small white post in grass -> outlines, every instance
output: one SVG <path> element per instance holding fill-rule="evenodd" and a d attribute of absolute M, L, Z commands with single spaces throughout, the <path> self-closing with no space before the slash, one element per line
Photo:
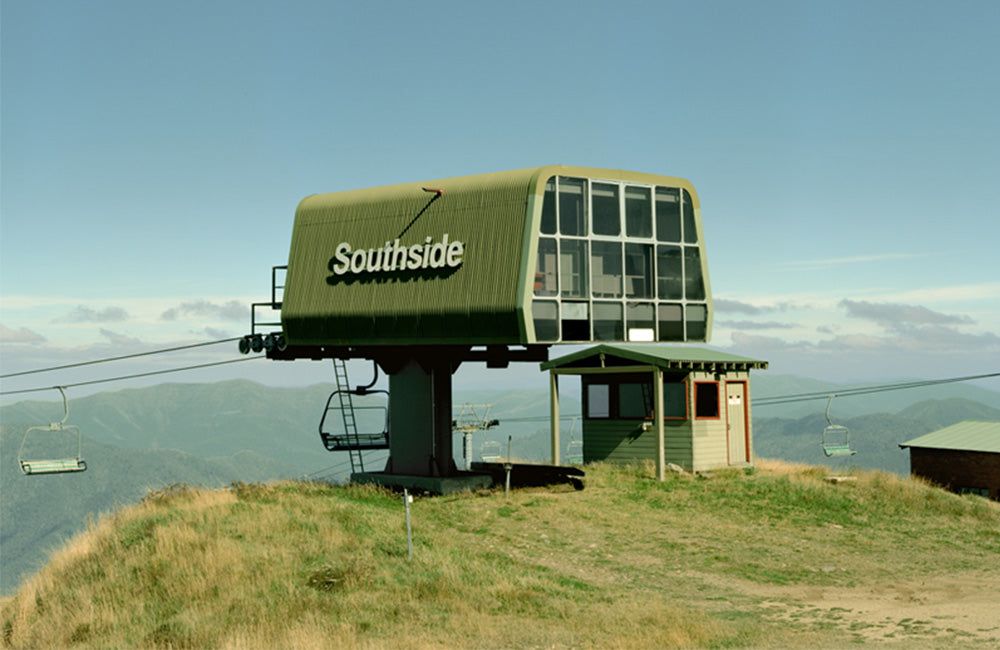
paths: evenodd
<path fill-rule="evenodd" d="M 408 494 L 408 490 L 404 488 L 403 498 L 405 510 L 407 535 L 408 555 L 408 559 L 412 561 L 413 555 L 412 532 L 411 523 L 410 504 L 412 501 L 412 497 Z"/>
<path fill-rule="evenodd" d="M 506 477 L 505 486 L 505 498 L 509 498 L 510 484 L 510 478 L 512 466 L 511 459 L 511 437 L 509 434 L 508 439 L 507 461 L 505 464 Z"/>

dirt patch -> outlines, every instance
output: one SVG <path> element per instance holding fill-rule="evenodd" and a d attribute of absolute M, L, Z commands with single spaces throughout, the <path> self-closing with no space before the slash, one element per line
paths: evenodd
<path fill-rule="evenodd" d="M 726 582 L 725 587 L 760 601 L 758 605 L 769 618 L 792 621 L 810 626 L 841 629 L 863 642 L 885 642 L 902 641 L 909 647 L 936 646 L 943 641 L 953 641 L 960 647 L 1000 647 L 1000 618 L 997 607 L 997 595 L 1000 591 L 1000 576 L 949 575 L 925 578 L 913 581 L 901 579 L 874 586 L 868 585 L 860 587 L 772 586 L 744 581 Z"/>

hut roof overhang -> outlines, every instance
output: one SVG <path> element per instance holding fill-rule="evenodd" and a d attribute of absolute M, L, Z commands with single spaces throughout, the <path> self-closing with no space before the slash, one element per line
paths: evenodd
<path fill-rule="evenodd" d="M 566 374 L 580 374 L 596 370 L 626 370 L 632 368 L 651 368 L 658 367 L 666 371 L 694 371 L 717 372 L 732 371 L 747 372 L 753 369 L 767 369 L 768 362 L 709 349 L 696 347 L 637 344 L 600 344 L 541 364 L 541 369 Z"/>
<path fill-rule="evenodd" d="M 967 420 L 899 444 L 899 448 L 918 448 L 995 453 L 1000 453 L 1000 422 Z"/>

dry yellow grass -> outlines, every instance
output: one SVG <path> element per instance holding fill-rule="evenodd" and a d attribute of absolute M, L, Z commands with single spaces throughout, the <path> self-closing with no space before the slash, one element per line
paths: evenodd
<path fill-rule="evenodd" d="M 714 478 L 672 477 L 663 484 L 652 480 L 650 467 L 589 467 L 586 491 L 563 488 L 486 492 L 417 500 L 413 505 L 415 558 L 407 560 L 403 508 L 398 496 L 369 487 L 334 488 L 313 484 L 237 485 L 228 490 L 166 489 L 137 505 L 102 518 L 53 556 L 49 564 L 0 607 L 4 647 L 245 648 L 555 648 L 838 647 L 846 643 L 874 642 L 902 647 L 948 647 L 1000 641 L 1000 626 L 970 620 L 972 605 L 953 611 L 940 602 L 941 619 L 919 619 L 877 605 L 894 599 L 898 590 L 854 609 L 848 603 L 880 588 L 924 584 L 926 594 L 951 579 L 973 597 L 1000 588 L 1000 506 L 980 499 L 958 497 L 913 481 L 878 473 L 858 473 L 858 482 L 834 486 L 824 482 L 824 469 L 763 461 L 755 472 L 717 471 Z"/>

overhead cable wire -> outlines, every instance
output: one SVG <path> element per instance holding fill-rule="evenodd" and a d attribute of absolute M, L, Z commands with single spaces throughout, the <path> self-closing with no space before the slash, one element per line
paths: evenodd
<path fill-rule="evenodd" d="M 103 358 L 94 360 L 38 369 L 5 374 L 0 375 L 1 379 L 67 369 L 148 356 L 190 349 L 237 341 L 242 337 L 233 337 L 224 339 L 155 350 L 114 357 Z"/>
<path fill-rule="evenodd" d="M 931 380 L 924 380 L 867 386 L 828 391 L 820 391 L 780 396 L 756 398 L 753 403 L 754 406 L 765 406 L 779 404 L 826 399 L 832 396 L 845 397 L 922 387 L 996 377 L 1000 377 L 1000 372 L 974 375 Z"/>
<path fill-rule="evenodd" d="M 154 371 L 74 383 L 60 384 L 64 388 L 71 388 L 134 379 L 151 376 L 205 368 L 267 358 L 263 356 L 252 356 L 228 360 Z M 0 396 L 23 394 L 51 390 L 56 387 L 40 387 L 29 389 L 6 391 L 0 391 Z"/>

